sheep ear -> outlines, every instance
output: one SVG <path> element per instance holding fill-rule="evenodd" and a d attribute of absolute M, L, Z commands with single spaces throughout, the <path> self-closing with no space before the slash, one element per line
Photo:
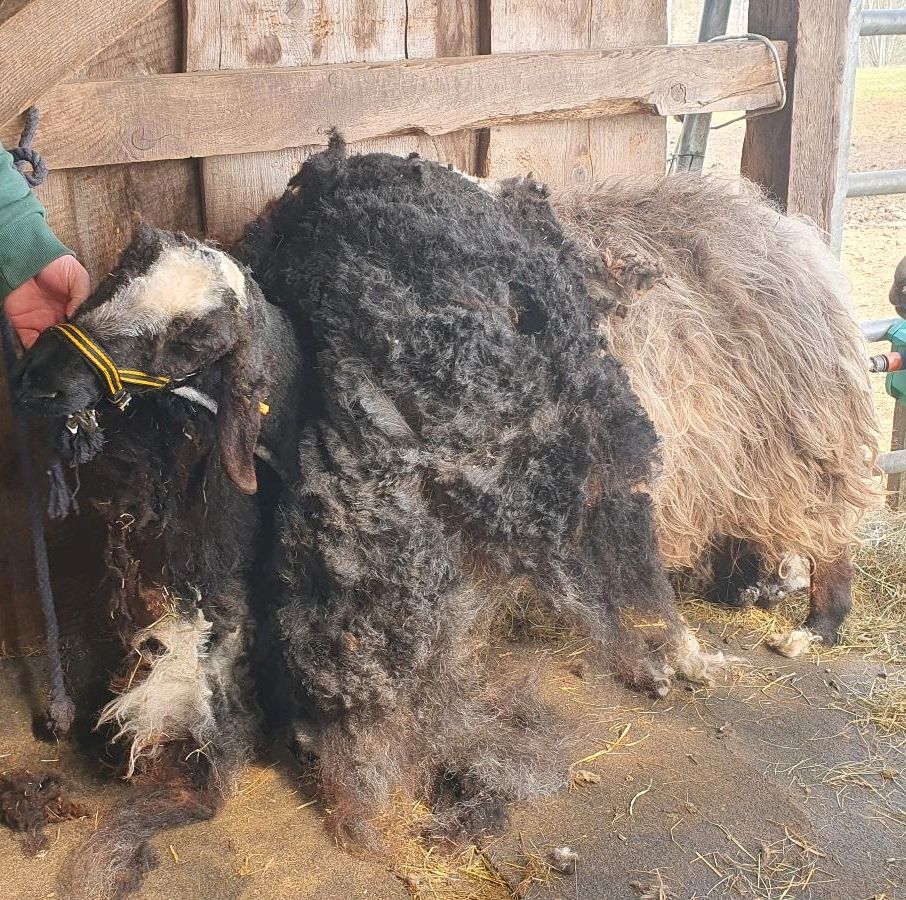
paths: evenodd
<path fill-rule="evenodd" d="M 259 403 L 263 399 L 260 384 L 260 367 L 255 365 L 254 355 L 248 340 L 241 340 L 228 356 L 223 375 L 224 379 L 216 421 L 216 430 L 220 456 L 225 472 L 241 492 L 253 495 L 257 490 L 257 480 L 255 471 L 254 454 L 261 426 L 261 413 Z"/>

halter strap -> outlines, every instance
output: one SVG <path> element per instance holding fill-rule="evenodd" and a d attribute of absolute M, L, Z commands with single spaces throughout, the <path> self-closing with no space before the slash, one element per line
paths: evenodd
<path fill-rule="evenodd" d="M 81 328 L 71 323 L 60 323 L 50 328 L 65 337 L 98 376 L 109 400 L 123 412 L 132 398 L 126 387 L 148 390 L 160 390 L 173 389 L 181 383 L 183 379 L 174 379 L 170 376 L 149 374 L 141 370 L 119 367 L 108 353 Z M 266 416 L 269 412 L 269 405 L 261 401 L 258 406 L 261 414 Z"/>
<path fill-rule="evenodd" d="M 109 400 L 122 410 L 126 408 L 131 398 L 125 387 L 126 384 L 136 387 L 158 390 L 168 387 L 173 379 L 167 376 L 156 376 L 134 369 L 120 369 L 106 351 L 81 328 L 71 323 L 61 323 L 51 327 L 67 339 L 99 377 Z"/>

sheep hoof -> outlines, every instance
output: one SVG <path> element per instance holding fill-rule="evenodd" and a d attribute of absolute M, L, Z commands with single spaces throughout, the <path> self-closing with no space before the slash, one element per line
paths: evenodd
<path fill-rule="evenodd" d="M 822 636 L 803 626 L 792 630 L 789 634 L 773 634 L 767 640 L 767 645 L 783 656 L 790 658 L 797 658 L 805 653 L 817 644 L 823 644 L 824 640 Z"/>
<path fill-rule="evenodd" d="M 688 682 L 711 687 L 718 678 L 723 678 L 735 663 L 743 662 L 739 657 L 725 655 L 722 651 L 707 652 L 703 650 L 696 637 L 691 631 L 686 631 L 676 650 L 672 653 L 672 662 L 678 676 Z"/>
<path fill-rule="evenodd" d="M 665 661 L 663 657 L 658 655 L 653 658 L 648 657 L 633 661 L 632 665 L 622 670 L 620 674 L 620 679 L 628 688 L 646 693 L 654 697 L 661 698 L 666 697 L 671 690 L 674 671 Z"/>
<path fill-rule="evenodd" d="M 669 679 L 660 679 L 655 683 L 654 690 L 655 694 L 660 698 L 666 697 L 670 692 L 672 685 Z"/>
<path fill-rule="evenodd" d="M 645 665 L 645 675 L 650 692 L 655 696 L 659 698 L 666 697 L 672 689 L 675 672 L 673 668 L 665 663 L 648 660 Z"/>
<path fill-rule="evenodd" d="M 780 600 L 782 595 L 777 585 L 762 581 L 739 590 L 739 606 L 747 608 L 754 606 L 765 609 L 771 608 Z"/>

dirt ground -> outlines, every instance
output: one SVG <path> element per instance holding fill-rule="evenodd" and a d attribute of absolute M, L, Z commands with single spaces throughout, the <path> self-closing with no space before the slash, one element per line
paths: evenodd
<path fill-rule="evenodd" d="M 681 686 L 666 700 L 651 701 L 617 686 L 608 675 L 570 674 L 581 646 L 530 645 L 518 651 L 542 671 L 546 691 L 581 734 L 569 758 L 575 784 L 550 798 L 516 807 L 510 829 L 501 837 L 448 857 L 405 838 L 406 814 L 401 817 L 392 859 L 358 858 L 333 847 L 324 829 L 324 811 L 313 801 L 294 767 L 283 760 L 253 767 L 216 821 L 167 833 L 155 842 L 161 860 L 141 896 L 151 900 L 179 897 L 219 898 L 443 898 L 476 900 L 736 897 L 862 900 L 899 897 L 906 870 L 906 760 L 902 743 L 868 720 L 859 698 L 867 686 L 903 676 L 894 666 L 852 654 L 787 661 L 759 646 L 759 633 L 733 614 L 716 614 L 696 603 L 686 611 L 705 620 L 699 635 L 709 644 L 747 659 L 728 681 L 708 690 Z M 40 657 L 0 662 L 0 757 L 5 765 L 60 768 L 72 781 L 74 796 L 91 810 L 85 819 L 52 827 L 50 848 L 37 858 L 26 858 L 16 838 L 0 833 L 0 896 L 30 900 L 55 896 L 56 873 L 67 852 L 86 838 L 125 789 L 65 745 L 39 744 L 31 735 L 33 685 L 40 680 Z M 578 857 L 562 875 L 549 865 L 550 853 L 568 846 Z"/>
<path fill-rule="evenodd" d="M 245 898 L 500 900 L 553 898 L 592 900 L 745 897 L 767 900 L 892 900 L 906 896 L 906 744 L 902 717 L 906 701 L 906 616 L 878 626 L 878 604 L 857 607 L 848 627 L 850 650 L 789 661 L 774 655 L 763 646 L 766 624 L 754 614 L 717 613 L 695 602 L 685 612 L 706 643 L 747 660 L 726 682 L 708 690 L 681 686 L 666 700 L 654 702 L 620 688 L 607 675 L 570 675 L 571 663 L 582 648 L 533 645 L 517 651 L 542 670 L 545 688 L 582 735 L 569 760 L 576 784 L 547 799 L 516 807 L 506 834 L 446 857 L 409 839 L 406 828 L 419 811 L 403 807 L 389 830 L 395 834 L 392 858 L 360 858 L 336 849 L 324 828 L 324 814 L 297 771 L 283 759 L 259 764 L 244 775 L 238 791 L 215 822 L 168 833 L 155 842 L 161 860 L 141 895 L 149 900 Z M 71 779 L 74 796 L 91 809 L 89 817 L 51 828 L 49 850 L 27 859 L 16 837 L 0 831 L 0 897 L 27 900 L 55 897 L 55 876 L 65 855 L 88 835 L 127 789 L 67 746 L 37 742 L 30 726 L 43 680 L 41 657 L 0 660 L 0 771 L 8 767 L 58 767 Z M 890 316 L 886 295 L 895 264 L 906 251 L 906 196 L 849 201 L 843 255 L 862 318 Z M 851 163 L 853 170 L 906 166 L 906 68 L 860 71 Z M 728 172 L 738 169 L 740 125 L 713 132 L 709 169 Z M 905 589 L 901 568 L 886 589 L 901 614 Z M 566 847 L 578 856 L 561 873 L 550 863 L 553 850 Z M 878 379 L 877 401 L 887 424 L 892 408 Z M 863 588 L 874 598 L 884 592 L 871 582 Z"/>

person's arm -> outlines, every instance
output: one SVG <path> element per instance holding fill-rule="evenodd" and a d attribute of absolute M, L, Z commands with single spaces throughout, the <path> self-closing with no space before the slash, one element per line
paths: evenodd
<path fill-rule="evenodd" d="M 10 154 L 0 146 L 0 306 L 8 317 L 24 346 L 28 348 L 35 342 L 42 331 L 69 316 L 88 296 L 90 285 L 89 275 L 72 253 L 53 233 L 46 222 L 44 208 L 32 193 L 27 182 L 15 168 Z"/>
<path fill-rule="evenodd" d="M 46 223 L 44 208 L 33 194 L 28 184 L 14 166 L 12 156 L 0 146 L 0 300 L 40 272 L 50 263 L 63 256 L 73 255 L 72 251 L 59 241 Z"/>

